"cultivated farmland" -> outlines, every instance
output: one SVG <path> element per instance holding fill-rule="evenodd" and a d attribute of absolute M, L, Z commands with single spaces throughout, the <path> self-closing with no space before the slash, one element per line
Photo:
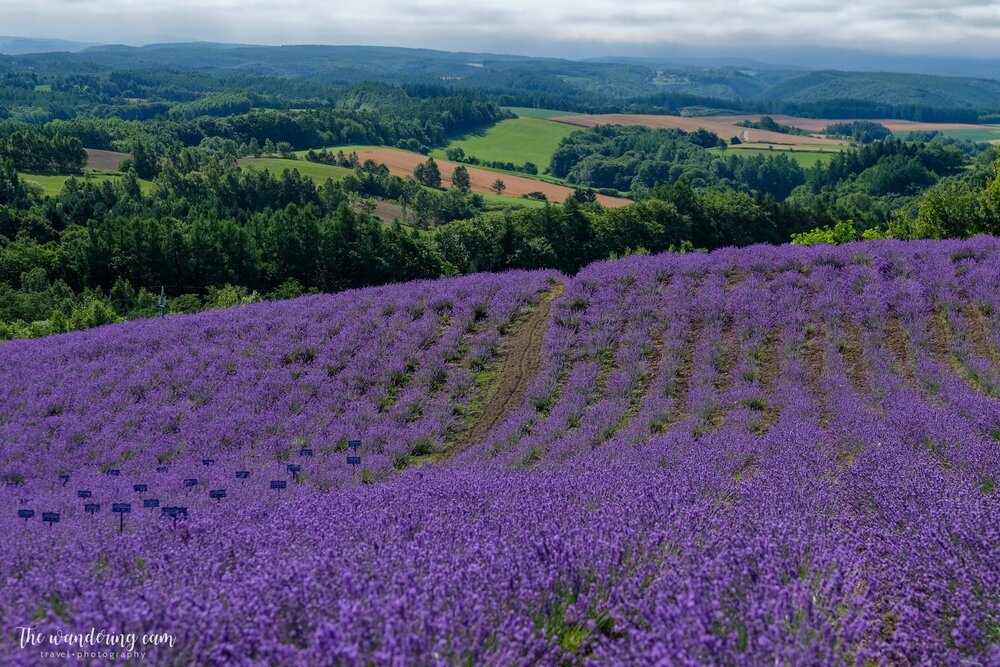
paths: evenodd
<path fill-rule="evenodd" d="M 259 169 L 269 171 L 279 176 L 284 170 L 296 170 L 304 176 L 308 177 L 318 184 L 322 184 L 329 180 L 337 181 L 349 174 L 353 174 L 353 170 L 341 167 L 308 161 L 278 158 L 248 158 L 240 161 L 241 166 L 251 169 Z"/>
<path fill-rule="evenodd" d="M 482 132 L 454 140 L 444 149 L 435 150 L 431 154 L 436 158 L 445 158 L 447 149 L 461 148 L 467 156 L 474 156 L 482 160 L 491 161 L 510 162 L 516 165 L 522 165 L 526 162 L 533 162 L 540 171 L 548 167 L 552 157 L 561 140 L 576 130 L 567 124 L 534 118 L 519 118 L 510 120 L 505 120 Z"/>
<path fill-rule="evenodd" d="M 0 346 L 1 528 L 0 573 L 11 585 L 0 600 L 0 619 L 12 627 L 31 608 L 41 633 L 95 626 L 175 634 L 177 646 L 150 648 L 153 663 L 297 663 L 646 664 L 652 659 L 689 664 L 994 664 L 1000 657 L 1000 495 L 1000 240 L 983 237 L 967 241 L 858 243 L 837 247 L 770 246 L 594 263 L 572 278 L 544 270 L 411 283 L 127 324 Z M 0 647 L 4 664 L 29 664 L 34 656 L 5 641 Z M 109 513 L 112 502 L 133 507 L 123 521 Z M 43 525 L 43 512 L 59 513 L 59 521 Z M 201 639 L 225 636 L 224 647 Z"/>
<path fill-rule="evenodd" d="M 297 159 L 273 158 L 247 158 L 239 161 L 242 167 L 255 170 L 266 170 L 277 176 L 287 170 L 296 170 L 319 185 L 325 184 L 327 180 L 339 181 L 349 174 L 353 174 L 353 170 L 337 166 Z M 532 199 L 525 199 L 518 196 L 497 195 L 492 193 L 488 186 L 476 187 L 475 182 L 472 187 L 482 193 L 486 201 L 491 207 L 511 209 L 522 208 L 533 208 L 544 206 L 543 202 Z M 409 215 L 398 205 L 381 200 L 372 200 L 375 204 L 375 215 L 384 221 L 400 220 L 405 221 Z M 395 174 L 404 176 L 413 173 L 396 170 Z M 444 179 L 450 184 L 450 171 Z M 359 148 L 362 153 L 369 149 Z M 480 178 L 480 184 L 486 181 Z M 494 173 L 493 180 L 498 177 Z M 506 184 L 507 176 L 503 176 Z"/>
<path fill-rule="evenodd" d="M 1000 139 L 1000 127 L 992 125 L 979 125 L 960 123 L 949 123 L 921 122 L 892 119 L 877 119 L 872 121 L 883 125 L 896 134 L 905 134 L 911 131 L 940 131 L 947 134 L 964 132 L 971 133 L 981 133 L 983 137 L 988 137 L 992 139 Z M 812 132 L 820 133 L 829 125 L 840 122 L 851 122 L 840 119 L 827 119 L 805 118 L 778 114 L 771 117 L 779 124 L 788 125 Z M 742 115 L 740 116 L 722 116 L 717 118 L 736 123 L 746 120 L 759 121 L 760 115 Z"/>
<path fill-rule="evenodd" d="M 722 148 L 713 148 L 708 150 L 715 154 L 735 155 L 745 157 L 756 155 L 773 155 L 779 152 L 796 161 L 804 168 L 809 168 L 820 162 L 828 161 L 832 156 L 847 148 L 843 146 L 815 145 L 806 144 L 792 145 L 757 144 L 738 144 L 726 148 L 724 153 Z"/>
<path fill-rule="evenodd" d="M 122 179 L 122 175 L 118 173 L 101 172 L 88 170 L 80 174 L 69 175 L 59 174 L 38 174 L 24 173 L 20 175 L 24 182 L 38 186 L 45 195 L 54 196 L 59 194 L 68 180 L 75 179 L 82 183 L 91 183 L 98 184 L 107 182 L 114 183 L 118 182 Z M 152 187 L 152 181 L 139 179 L 140 188 L 145 192 L 149 192 Z"/>
<path fill-rule="evenodd" d="M 91 183 L 116 182 L 122 177 L 118 171 L 123 161 L 131 157 L 126 153 L 93 149 L 87 149 L 87 170 L 81 173 L 73 174 L 57 174 L 47 173 L 43 174 L 25 173 L 21 175 L 25 182 L 38 186 L 45 195 L 54 196 L 60 193 L 66 181 L 72 178 Z M 144 191 L 148 191 L 152 186 L 151 181 L 140 179 L 140 185 Z"/>
<path fill-rule="evenodd" d="M 551 202 L 561 202 L 574 193 L 572 188 L 541 180 L 469 166 L 467 166 L 473 192 L 490 193 L 492 184 L 499 178 L 506 184 L 504 195 L 517 197 L 535 192 L 543 192 Z M 418 164 L 426 161 L 427 157 L 420 154 L 391 148 L 377 147 L 347 147 L 344 152 L 355 150 L 363 163 L 368 158 L 384 164 L 389 168 L 390 173 L 401 176 L 410 176 Z M 451 186 L 451 176 L 454 170 L 460 164 L 435 158 L 441 172 L 443 186 L 447 187 Z M 602 205 L 610 207 L 624 206 L 632 202 L 626 199 L 604 195 L 597 195 L 597 199 Z"/>
<path fill-rule="evenodd" d="M 751 142 L 796 145 L 822 145 L 827 146 L 842 145 L 847 142 L 822 136 L 823 130 L 832 124 L 850 120 L 804 118 L 778 114 L 770 116 L 775 122 L 811 132 L 813 136 L 793 135 L 742 127 L 738 123 L 745 121 L 758 121 L 762 115 L 671 116 L 667 115 L 605 114 L 601 115 L 577 115 L 553 116 L 551 120 L 583 127 L 593 127 L 597 125 L 638 125 L 654 128 L 675 128 L 690 132 L 699 129 L 708 130 L 727 140 L 735 135 L 745 142 Z M 975 141 L 1000 141 L 1000 126 L 946 123 L 919 122 L 889 119 L 879 119 L 873 121 L 885 126 L 894 133 L 903 136 L 912 131 L 939 131 L 948 136 Z"/>
<path fill-rule="evenodd" d="M 594 127 L 600 125 L 635 125 L 653 128 L 672 128 L 690 132 L 700 129 L 710 130 L 726 141 L 733 136 L 739 137 L 742 141 L 793 145 L 802 144 L 843 145 L 845 142 L 820 136 L 804 136 L 740 127 L 736 123 L 747 118 L 722 116 L 692 117 L 661 115 L 622 114 L 603 114 L 599 115 L 577 115 L 556 117 L 552 120 L 582 127 Z"/>
<path fill-rule="evenodd" d="M 522 118 L 552 119 L 559 116 L 580 115 L 576 113 L 550 109 L 544 109 L 524 107 L 504 107 Z"/>
<path fill-rule="evenodd" d="M 91 169 L 102 171 L 118 171 L 121 165 L 125 160 L 130 158 L 130 154 L 120 152 L 95 149 L 87 149 L 87 167 Z"/>

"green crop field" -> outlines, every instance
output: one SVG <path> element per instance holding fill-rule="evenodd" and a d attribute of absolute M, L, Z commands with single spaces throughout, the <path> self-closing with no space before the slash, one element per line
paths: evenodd
<path fill-rule="evenodd" d="M 562 139 L 579 128 L 538 118 L 519 118 L 510 120 L 505 120 L 478 134 L 471 134 L 451 142 L 447 148 L 461 147 L 468 156 L 475 156 L 481 160 L 509 162 L 519 165 L 532 161 L 542 172 L 549 164 L 552 156 Z M 446 156 L 446 149 L 436 149 L 430 155 L 443 160 Z"/>
<path fill-rule="evenodd" d="M 830 156 L 848 147 L 841 147 L 827 145 L 801 145 L 792 147 L 775 145 L 771 147 L 760 144 L 740 144 L 726 149 L 725 154 L 718 148 L 709 149 L 711 153 L 749 157 L 755 155 L 773 155 L 777 153 L 782 153 L 795 160 L 804 168 L 809 168 L 820 162 L 828 160 Z"/>
<path fill-rule="evenodd" d="M 804 143 L 791 145 L 783 144 L 773 144 L 761 142 L 747 142 L 729 147 L 736 150 L 747 149 L 759 149 L 779 151 L 791 151 L 795 152 L 804 151 L 822 153 L 837 153 L 848 149 L 852 146 L 846 143 L 842 144 L 814 144 Z"/>
<path fill-rule="evenodd" d="M 349 169 L 335 166 L 301 160 L 274 158 L 261 158 L 246 162 L 241 166 L 252 169 L 261 169 L 269 171 L 276 175 L 280 175 L 284 170 L 298 170 L 301 174 L 310 178 L 318 184 L 324 183 L 329 179 L 336 181 L 353 172 Z"/>
<path fill-rule="evenodd" d="M 87 172 L 81 174 L 71 175 L 35 174 L 23 173 L 19 175 L 24 182 L 34 184 L 40 187 L 45 195 L 55 196 L 61 193 L 64 183 L 71 178 L 75 178 L 79 180 L 92 183 L 115 182 L 122 177 L 121 174 L 109 172 Z M 140 186 L 143 192 L 148 193 L 152 187 L 152 181 L 140 179 Z"/>
<path fill-rule="evenodd" d="M 978 142 L 989 142 L 1000 141 L 1000 126 L 994 125 L 985 125 L 981 128 L 971 129 L 946 129 L 940 130 L 943 135 L 957 139 Z M 900 132 L 896 135 L 901 138 L 905 138 L 907 132 Z"/>
<path fill-rule="evenodd" d="M 353 152 L 360 152 L 372 150 L 392 150 L 402 152 L 412 152 L 389 146 L 384 146 L 372 144 L 352 144 L 350 145 L 339 145 L 319 147 L 312 149 L 317 151 L 326 150 L 335 155 L 341 150 L 346 156 Z M 302 150 L 293 152 L 297 157 L 304 161 L 308 150 Z M 256 161 L 271 160 L 278 162 L 296 162 L 287 160 L 264 158 Z M 320 164 L 318 163 L 307 163 L 310 164 Z"/>
<path fill-rule="evenodd" d="M 487 205 L 487 210 L 496 210 L 502 208 L 506 209 L 529 208 L 543 208 L 547 203 L 538 200 L 520 197 L 511 197 L 489 193 L 481 193 Z M 552 202 L 556 204 L 561 204 L 561 202 Z"/>
<path fill-rule="evenodd" d="M 570 112 L 548 109 L 541 109 L 522 107 L 504 107 L 508 110 L 516 114 L 522 118 L 528 118 L 543 119 L 547 120 L 555 117 L 564 116 L 581 115 L 575 112 Z"/>

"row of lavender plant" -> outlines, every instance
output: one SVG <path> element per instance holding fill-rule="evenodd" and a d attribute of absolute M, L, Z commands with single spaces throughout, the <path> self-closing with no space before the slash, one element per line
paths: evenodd
<path fill-rule="evenodd" d="M 555 305 L 539 373 L 522 404 L 483 442 L 445 464 L 410 469 L 368 485 L 335 478 L 335 493 L 307 483 L 291 494 L 233 481 L 226 499 L 211 502 L 202 486 L 179 491 L 198 511 L 180 524 L 132 514 L 122 535 L 107 515 L 82 516 L 48 528 L 15 519 L 18 498 L 30 485 L 4 490 L 0 528 L 18 538 L 0 550 L 0 569 L 9 583 L 0 614 L 7 627 L 36 622 L 43 631 L 100 627 L 176 633 L 178 646 L 153 650 L 155 664 L 771 664 L 1000 664 L 1000 502 L 995 487 L 1000 460 L 997 396 L 1000 241 L 983 238 L 960 242 L 854 244 L 838 248 L 759 247 L 702 254 L 636 258 L 594 265 L 572 280 Z M 343 375 L 345 384 L 299 411 L 319 423 L 357 409 L 384 425 L 389 452 L 408 424 L 408 389 L 447 364 L 449 378 L 462 369 L 455 359 L 490 354 L 500 332 L 461 320 L 464 339 L 406 370 L 389 351 Z M 419 318 L 394 323 L 387 301 L 406 309 L 405 287 L 387 289 L 368 305 L 357 292 L 330 310 L 342 312 L 356 304 L 367 317 L 346 340 L 362 346 L 375 337 L 434 339 L 434 328 Z M 285 431 L 234 444 L 217 456 L 227 467 L 260 464 L 263 476 L 282 473 L 271 462 L 303 432 L 290 399 L 269 414 Z M 44 390 L 14 388 L 0 400 L 7 418 L 4 456 L 22 426 L 33 446 L 52 446 L 62 430 L 45 431 L 46 408 L 21 413 L 16 407 Z M 83 454 L 61 444 L 55 451 L 11 459 L 31 471 L 31 461 L 52 457 L 31 493 L 68 502 L 53 476 Z M 48 397 L 53 401 L 98 399 L 89 371 L 61 378 Z M 499 299 L 523 305 L 546 286 L 548 274 L 507 274 L 500 290 L 524 296 Z M 290 351 L 234 312 L 224 325 L 277 357 Z M 116 359 L 107 336 L 93 332 L 68 336 L 77 355 Z M 181 366 L 183 326 L 171 338 L 145 338 L 117 359 L 134 365 L 143 345 L 161 345 Z M 44 362 L 35 347 L 0 348 L 5 368 Z M 78 416 L 89 428 L 124 418 L 122 401 Z M 426 288 L 479 304 L 471 279 Z M 432 408 L 451 428 L 469 389 L 463 384 L 450 405 Z M 0 645 L 4 662 L 34 665 L 38 654 Z M 258 383 L 311 368 L 295 362 L 260 372 Z M 129 475 L 155 477 L 156 460 L 141 453 Z M 121 481 L 95 474 L 92 485 L 119 493 Z M 195 422 L 181 421 L 174 437 L 199 438 Z M 166 370 L 155 383 L 195 391 Z M 432 405 L 447 380 L 413 397 Z M 323 393 L 340 373 L 309 376 Z M 379 410 L 358 407 L 372 391 L 383 399 Z M 197 325 L 219 330 L 226 316 L 216 313 Z M 317 318 L 314 302 L 303 300 L 301 319 Z M 234 430 L 221 430 L 205 440 L 203 452 Z M 18 370 L 17 384 L 34 388 L 30 372 Z M 183 476 L 208 469 L 193 459 Z M 399 409 L 394 431 L 382 417 Z M 233 398 L 228 409 L 252 413 Z M 508 323 L 519 308 L 503 309 Z"/>
<path fill-rule="evenodd" d="M 994 241 L 977 244 L 897 246 L 889 244 L 815 252 L 797 258 L 770 251 L 780 263 L 761 266 L 758 255 L 717 253 L 707 269 L 694 317 L 705 326 L 693 351 L 686 409 L 675 410 L 681 420 L 663 437 L 651 432 L 663 427 L 651 402 L 632 422 L 657 428 L 608 442 L 603 462 L 619 457 L 622 446 L 653 439 L 647 453 L 666 467 L 692 474 L 688 451 L 707 448 L 716 458 L 712 467 L 740 480 L 761 477 L 774 466 L 783 471 L 798 467 L 801 473 L 760 489 L 781 492 L 787 504 L 799 483 L 814 486 L 795 513 L 811 517 L 827 515 L 844 524 L 810 535 L 853 548 L 822 567 L 819 583 L 839 576 L 836 597 L 825 604 L 829 614 L 859 614 L 852 628 L 816 616 L 813 598 L 781 615 L 801 633 L 818 638 L 804 655 L 793 651 L 810 644 L 790 640 L 788 629 L 746 628 L 752 613 L 718 612 L 745 587 L 739 583 L 714 600 L 716 613 L 735 622 L 706 621 L 703 626 L 715 640 L 697 634 L 671 647 L 674 655 L 696 655 L 699 644 L 711 655 L 730 653 L 730 659 L 756 665 L 781 645 L 800 659 L 822 657 L 834 663 L 859 659 L 957 661 L 981 654 L 997 641 L 996 613 L 997 533 L 985 509 L 995 505 L 1000 409 L 992 379 L 998 368 L 995 344 L 985 354 L 957 346 L 953 364 L 931 359 L 952 356 L 951 350 L 931 351 L 936 294 L 942 291 L 979 294 L 977 301 L 953 300 L 950 307 L 970 320 L 995 311 L 998 291 L 982 291 L 979 280 L 998 285 Z M 607 291 L 593 300 L 630 304 L 615 287 L 626 275 L 670 275 L 673 257 L 596 266 L 579 279 L 603 285 Z M 785 325 L 775 336 L 783 343 L 782 380 L 769 397 L 762 394 L 753 360 L 775 325 Z M 723 478 L 715 490 L 702 472 L 697 490 L 720 504 L 709 515 L 727 517 L 718 528 L 727 539 L 761 527 L 758 519 L 729 523 L 732 494 Z M 851 345 L 861 345 L 881 386 L 875 399 L 852 387 L 868 363 L 843 353 Z M 683 361 L 665 354 L 664 371 L 651 388 L 676 385 Z M 889 346 L 873 342 L 884 337 L 886 319 L 903 318 L 902 341 Z M 761 433 L 757 410 L 781 413 L 773 432 Z M 659 643 L 681 623 L 672 616 L 653 632 Z M 699 569 L 711 558 L 712 550 L 701 546 L 688 556 Z M 862 322 L 870 334 L 835 346 L 828 336 L 850 337 Z M 950 522 L 946 517 L 966 502 L 972 517 Z M 726 326 L 737 332 L 735 350 L 725 351 Z M 666 349 L 680 349 L 683 329 L 665 340 Z M 727 293 L 721 277 L 744 276 Z M 914 581 L 932 582 L 936 590 L 928 595 Z M 631 599 L 624 619 L 642 609 Z M 977 276 L 969 286 L 954 281 L 962 275 Z M 580 337 L 599 339 L 608 332 L 583 332 Z M 565 392 L 579 394 L 571 374 Z M 632 311 L 625 308 L 617 327 L 630 320 Z M 726 580 L 715 571 L 708 579 L 716 585 Z M 751 498 L 752 513 L 760 510 L 760 498 Z M 922 394 L 911 386 L 919 383 L 932 389 Z M 900 360 L 889 347 L 905 346 Z M 571 433 L 575 425 L 567 420 L 561 427 Z M 775 622 L 775 613 L 768 613 L 764 625 Z M 725 425 L 713 434 L 721 413 Z M 583 437 L 575 443 L 582 448 L 591 441 Z M 675 580 L 668 588 L 676 601 Z M 961 596 L 961 606 L 948 599 Z"/>
<path fill-rule="evenodd" d="M 473 398 L 473 366 L 487 363 L 497 351 L 502 331 L 544 291 L 555 274 L 539 272 L 509 280 L 503 275 L 420 283 L 275 304 L 264 304 L 190 317 L 147 321 L 75 335 L 3 346 L 4 376 L 0 406 L 0 473 L 11 490 L 6 499 L 31 499 L 31 508 L 81 513 L 78 490 L 107 490 L 92 500 L 124 500 L 132 495 L 132 484 L 146 484 L 150 496 L 183 500 L 190 494 L 237 484 L 236 470 L 252 471 L 254 489 L 286 476 L 288 463 L 303 465 L 294 481 L 325 489 L 351 482 L 352 474 L 342 455 L 349 439 L 361 439 L 365 478 L 384 475 L 413 451 L 428 453 L 440 448 L 453 431 L 462 428 L 461 411 Z M 182 483 L 191 478 L 198 482 L 192 490 Z M 303 449 L 312 451 L 309 460 L 298 456 Z"/>

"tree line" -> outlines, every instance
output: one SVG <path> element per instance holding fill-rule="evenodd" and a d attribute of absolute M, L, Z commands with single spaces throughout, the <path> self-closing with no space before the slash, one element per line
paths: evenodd
<path fill-rule="evenodd" d="M 571 274 L 592 261 L 625 255 L 785 242 L 817 227 L 837 232 L 817 242 L 853 237 L 941 238 L 1000 232 L 1000 165 L 983 160 L 955 175 L 944 177 L 878 224 L 857 223 L 834 208 L 823 208 L 821 197 L 779 200 L 765 194 L 724 188 L 696 187 L 684 180 L 653 186 L 637 204 L 606 210 L 585 196 L 535 209 L 496 212 L 468 211 L 454 221 L 422 230 L 378 221 L 357 204 L 356 194 L 394 182 L 385 178 L 384 166 L 360 165 L 352 179 L 320 185 L 292 170 L 279 175 L 247 169 L 190 149 L 178 163 L 165 165 L 146 194 L 132 171 L 116 182 L 93 183 L 72 178 L 57 197 L 41 197 L 26 187 L 9 165 L 0 169 L 0 337 L 33 336 L 152 314 L 152 298 L 162 284 L 168 290 L 171 312 L 188 312 L 261 298 L 285 298 L 313 291 L 333 291 L 375 284 L 517 268 L 555 268 Z M 455 186 L 441 197 L 468 197 Z"/>

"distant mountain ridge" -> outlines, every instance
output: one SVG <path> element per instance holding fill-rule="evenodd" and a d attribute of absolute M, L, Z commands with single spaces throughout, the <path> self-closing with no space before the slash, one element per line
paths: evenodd
<path fill-rule="evenodd" d="M 91 47 L 98 46 L 94 43 L 90 43 L 53 39 L 0 36 L 0 54 L 9 55 L 19 55 L 33 53 L 58 52 L 78 52 Z"/>
<path fill-rule="evenodd" d="M 804 73 L 779 83 L 765 92 L 763 97 L 794 102 L 812 102 L 841 99 L 848 99 L 895 104 L 916 104 L 933 107 L 951 106 L 957 100 L 964 102 L 959 106 L 980 107 L 996 104 L 1000 97 L 1000 81 L 988 79 L 885 72 L 857 72 L 818 71 Z"/>
<path fill-rule="evenodd" d="M 818 67 L 832 59 L 860 64 L 861 52 L 816 49 L 817 67 L 778 64 L 741 56 L 675 54 L 669 57 L 605 57 L 582 60 L 396 47 L 348 45 L 305 45 L 267 46 L 205 42 L 152 44 L 140 47 L 121 45 L 86 45 L 55 40 L 11 40 L 11 49 L 52 47 L 48 52 L 18 52 L 14 62 L 31 67 L 85 63 L 119 69 L 159 67 L 206 71 L 227 71 L 347 86 L 374 80 L 395 84 L 439 84 L 476 90 L 495 96 L 509 95 L 516 106 L 535 90 L 540 99 L 587 99 L 607 105 L 671 94 L 705 99 L 709 107 L 724 108 L 727 101 L 771 101 L 805 104 L 849 101 L 877 105 L 911 106 L 941 109 L 1000 111 L 1000 65 L 992 71 L 993 77 L 960 76 L 869 70 L 886 62 L 873 54 L 862 72 Z M 989 61 L 976 61 L 970 72 L 986 72 Z M 894 56 L 887 61 L 916 64 L 914 57 Z M 950 62 L 966 62 L 928 59 L 940 69 Z M 685 104 L 703 105 L 697 100 Z"/>

